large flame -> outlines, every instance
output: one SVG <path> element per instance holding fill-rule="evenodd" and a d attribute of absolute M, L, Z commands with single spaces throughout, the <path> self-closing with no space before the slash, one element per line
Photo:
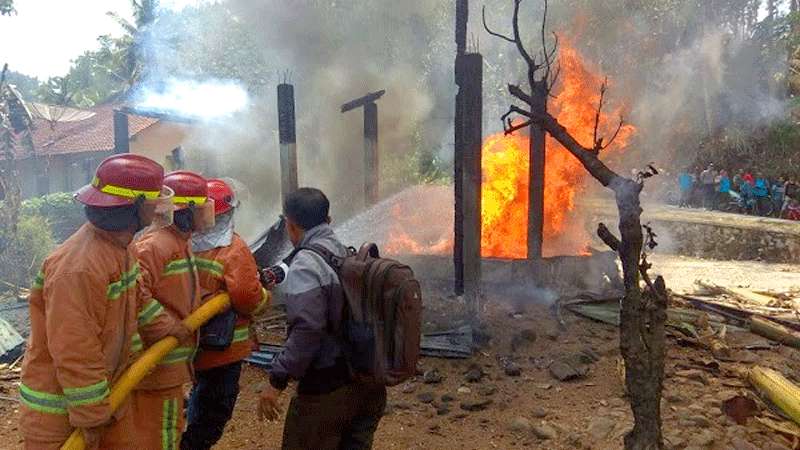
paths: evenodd
<path fill-rule="evenodd" d="M 527 257 L 528 193 L 530 163 L 528 135 L 519 133 L 509 136 L 499 133 L 486 139 L 482 149 L 483 182 L 482 189 L 482 256 L 487 257 L 520 259 Z M 546 145 L 543 242 L 544 256 L 585 253 L 590 241 L 589 235 L 582 222 L 574 219 L 575 198 L 586 188 L 588 174 L 578 161 L 548 134 Z M 576 49 L 566 43 L 561 47 L 559 59 L 562 69 L 562 79 L 549 106 L 551 112 L 581 144 L 592 146 L 596 109 L 600 96 L 599 90 L 603 79 L 589 69 Z M 600 136 L 607 136 L 615 132 L 620 108 L 604 111 L 601 118 Z M 631 125 L 624 125 L 608 152 L 623 149 L 635 130 Z"/>
<path fill-rule="evenodd" d="M 482 227 L 481 252 L 484 257 L 520 259 L 527 257 L 528 193 L 530 163 L 528 135 L 521 131 L 508 136 L 501 132 L 485 139 L 482 149 Z M 548 135 L 546 146 L 544 209 L 544 256 L 585 254 L 591 240 L 583 222 L 575 213 L 575 200 L 591 180 L 576 158 Z M 559 56 L 561 79 L 549 104 L 549 110 L 581 144 L 592 146 L 596 110 L 600 97 L 599 89 L 604 79 L 586 64 L 578 51 L 562 38 Z M 429 217 L 423 217 L 414 225 L 408 225 L 409 211 L 392 211 L 398 225 L 391 231 L 386 251 L 391 254 L 410 253 L 443 253 L 453 249 L 452 228 L 435 238 L 413 239 L 408 231 L 428 228 Z M 600 136 L 611 136 L 616 129 L 622 107 L 610 108 L 606 107 L 601 117 Z M 609 153 L 623 149 L 635 131 L 635 127 L 624 125 L 613 145 L 604 152 Z"/>

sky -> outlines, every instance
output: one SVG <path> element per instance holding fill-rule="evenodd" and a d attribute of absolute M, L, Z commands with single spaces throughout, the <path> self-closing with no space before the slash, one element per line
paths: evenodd
<path fill-rule="evenodd" d="M 113 11 L 132 21 L 131 0 L 15 0 L 16 16 L 0 16 L 0 66 L 4 63 L 9 63 L 9 69 L 39 78 L 43 80 L 51 76 L 59 76 L 67 73 L 71 61 L 86 51 L 98 48 L 97 37 L 104 34 L 118 36 L 122 34 L 122 30 L 114 20 L 105 14 L 109 11 Z M 198 0 L 161 0 L 160 5 L 173 9 L 179 9 Z"/>

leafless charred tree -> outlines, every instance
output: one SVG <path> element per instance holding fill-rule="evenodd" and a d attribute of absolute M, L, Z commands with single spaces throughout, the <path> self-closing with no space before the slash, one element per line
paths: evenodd
<path fill-rule="evenodd" d="M 542 51 L 535 58 L 524 46 L 519 27 L 519 11 L 522 0 L 514 0 L 513 37 L 492 31 L 484 24 L 489 33 L 514 44 L 528 66 L 528 77 L 532 92 L 526 92 L 519 86 L 509 85 L 509 93 L 527 107 L 512 105 L 502 119 L 507 134 L 532 125 L 538 126 L 551 135 L 571 153 L 595 179 L 614 193 L 619 215 L 619 238 L 604 224 L 598 224 L 598 235 L 609 247 L 618 253 L 622 263 L 625 291 L 621 308 L 620 347 L 626 368 L 625 382 L 635 420 L 634 428 L 625 437 L 625 448 L 629 450 L 660 449 L 664 447 L 661 431 L 661 415 L 660 410 L 664 373 L 666 309 L 668 298 L 664 281 L 660 276 L 652 281 L 648 275 L 649 263 L 643 250 L 645 243 L 651 248 L 655 246 L 655 235 L 648 226 L 643 227 L 641 221 L 640 193 L 645 179 L 658 173 L 651 166 L 633 179 L 623 177 L 608 167 L 600 158 L 601 152 L 611 144 L 623 125 L 622 119 L 613 136 L 606 142 L 598 134 L 607 83 L 603 84 L 595 118 L 594 141 L 591 147 L 582 146 L 556 118 L 535 102 L 536 89 L 545 89 L 548 97 L 557 81 L 558 69 L 552 70 L 556 58 L 557 36 L 553 45 L 548 45 L 546 32 L 547 0 L 544 0 L 544 17 L 542 31 Z M 523 122 L 514 122 L 511 118 L 523 117 Z"/>

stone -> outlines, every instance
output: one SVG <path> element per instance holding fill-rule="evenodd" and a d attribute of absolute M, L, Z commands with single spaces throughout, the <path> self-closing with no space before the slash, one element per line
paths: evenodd
<path fill-rule="evenodd" d="M 535 342 L 537 335 L 534 329 L 527 329 L 519 332 L 514 335 L 511 340 L 510 347 L 512 353 L 514 353 L 520 348 L 528 344 Z"/>
<path fill-rule="evenodd" d="M 402 401 L 398 401 L 393 403 L 393 408 L 399 410 L 408 410 L 412 409 L 412 405 L 410 403 Z"/>
<path fill-rule="evenodd" d="M 521 367 L 513 361 L 508 361 L 504 366 L 504 371 L 507 376 L 514 377 L 518 377 L 521 375 L 522 371 Z"/>
<path fill-rule="evenodd" d="M 532 411 L 531 412 L 532 416 L 536 418 L 545 418 L 548 414 L 548 413 L 544 408 L 540 407 L 534 407 Z"/>
<path fill-rule="evenodd" d="M 677 431 L 665 431 L 663 436 L 665 441 L 666 447 L 668 449 L 678 449 L 683 447 L 686 443 L 684 436 L 685 432 Z"/>
<path fill-rule="evenodd" d="M 423 380 L 425 384 L 438 384 L 442 382 L 444 378 L 437 369 L 432 369 L 425 372 L 423 376 Z"/>
<path fill-rule="evenodd" d="M 669 403 L 674 404 L 681 404 L 685 402 L 686 400 L 680 393 L 676 392 L 669 392 L 665 394 L 664 394 L 663 398 L 667 400 Z"/>
<path fill-rule="evenodd" d="M 553 341 L 557 340 L 560 336 L 560 332 L 556 329 L 550 329 L 545 332 L 545 336 L 549 339 Z"/>
<path fill-rule="evenodd" d="M 456 398 L 449 394 L 445 394 L 441 396 L 441 400 L 442 402 L 447 403 L 454 401 L 455 399 Z"/>
<path fill-rule="evenodd" d="M 478 394 L 489 397 L 490 396 L 494 396 L 497 392 L 497 388 L 493 386 L 483 386 L 478 389 Z"/>
<path fill-rule="evenodd" d="M 588 373 L 592 362 L 590 358 L 582 354 L 575 354 L 560 358 L 552 363 L 549 368 L 551 375 L 559 381 L 566 381 L 585 377 Z"/>
<path fill-rule="evenodd" d="M 533 425 L 533 432 L 536 437 L 542 440 L 555 440 L 558 434 L 555 428 L 548 423 L 544 421 L 539 424 Z"/>
<path fill-rule="evenodd" d="M 707 428 L 711 426 L 711 423 L 709 419 L 701 415 L 694 415 L 689 418 L 689 422 L 690 422 L 696 426 L 702 428 Z"/>
<path fill-rule="evenodd" d="M 587 431 L 592 440 L 596 442 L 607 439 L 612 433 L 616 425 L 616 421 L 608 417 L 598 416 L 590 421 Z"/>
<path fill-rule="evenodd" d="M 509 425 L 509 430 L 515 433 L 528 433 L 532 430 L 533 426 L 529 420 L 523 417 L 515 417 Z"/>
<path fill-rule="evenodd" d="M 405 383 L 401 388 L 401 392 L 404 394 L 410 394 L 412 393 L 416 390 L 417 386 L 415 383 Z"/>
<path fill-rule="evenodd" d="M 458 413 L 453 416 L 454 419 L 463 419 L 469 416 L 467 415 L 469 414 L 461 412 L 463 413 Z"/>
<path fill-rule="evenodd" d="M 429 404 L 433 402 L 435 398 L 433 393 L 429 392 L 423 392 L 417 395 L 417 397 L 420 402 L 424 404 Z"/>
<path fill-rule="evenodd" d="M 486 410 L 492 403 L 492 399 L 483 399 L 479 400 L 473 400 L 463 401 L 460 406 L 461 409 L 465 411 L 474 412 Z"/>
<path fill-rule="evenodd" d="M 464 386 L 462 386 L 458 388 L 457 392 L 460 394 L 469 394 L 473 391 L 469 388 Z"/>
<path fill-rule="evenodd" d="M 449 414 L 451 410 L 450 409 L 447 404 L 441 404 L 436 407 L 436 411 L 437 415 L 441 416 Z"/>
<path fill-rule="evenodd" d="M 477 383 L 481 382 L 485 374 L 482 368 L 476 365 L 472 365 L 465 375 L 465 380 L 470 383 Z"/>
<path fill-rule="evenodd" d="M 709 381 L 707 375 L 703 371 L 696 369 L 691 369 L 689 370 L 680 370 L 675 372 L 675 376 L 686 378 L 690 380 L 697 381 L 704 385 L 708 385 Z"/>
<path fill-rule="evenodd" d="M 689 443 L 689 447 L 694 446 L 704 449 L 709 447 L 714 444 L 717 438 L 717 433 L 708 429 L 706 429 L 694 434 L 690 439 Z"/>
<path fill-rule="evenodd" d="M 759 450 L 759 447 L 756 446 L 747 441 L 742 438 L 738 437 L 733 437 L 730 444 L 733 450 Z"/>

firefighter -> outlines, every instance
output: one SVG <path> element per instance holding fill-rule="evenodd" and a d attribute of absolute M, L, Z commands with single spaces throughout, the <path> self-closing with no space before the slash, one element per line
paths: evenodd
<path fill-rule="evenodd" d="M 134 244 L 137 258 L 143 269 L 142 283 L 150 298 L 145 314 L 140 319 L 140 325 L 146 325 L 152 315 L 165 310 L 183 320 L 199 306 L 200 293 L 196 267 L 190 244 L 192 232 L 213 226 L 213 201 L 208 199 L 206 179 L 197 174 L 187 171 L 176 171 L 165 175 L 164 185 L 173 190 L 175 207 L 174 222 L 172 226 L 147 232 Z M 196 333 L 191 333 L 180 341 L 178 347 L 167 355 L 152 372 L 147 375 L 134 391 L 133 398 L 135 437 L 138 447 L 142 449 L 178 449 L 183 428 L 184 386 L 191 381 L 192 373 L 191 365 L 196 349 Z"/>
<path fill-rule="evenodd" d="M 199 450 L 210 449 L 221 438 L 226 424 L 232 416 L 239 391 L 239 381 L 243 360 L 252 352 L 254 340 L 249 327 L 251 317 L 265 309 L 269 302 L 267 292 L 261 285 L 255 260 L 247 245 L 239 235 L 234 232 L 234 211 L 238 205 L 233 189 L 224 180 L 212 179 L 208 182 L 209 196 L 214 200 L 215 212 L 215 228 L 203 233 L 196 233 L 193 237 L 193 249 L 195 253 L 203 298 L 209 298 L 221 291 L 227 291 L 231 299 L 232 309 L 221 314 L 201 331 L 200 350 L 195 360 L 196 380 L 188 405 L 188 427 L 182 438 L 181 448 L 187 450 Z M 212 341 L 214 336 L 225 336 L 221 343 Z M 227 342 L 232 333 L 232 340 Z"/>
<path fill-rule="evenodd" d="M 91 184 L 78 191 L 75 199 L 83 204 L 88 222 L 47 257 L 32 287 L 29 301 L 31 330 L 22 367 L 20 426 L 26 449 L 59 449 L 75 427 L 82 430 L 89 449 L 100 448 L 129 449 L 137 448 L 131 441 L 132 417 L 126 403 L 116 412 L 111 412 L 108 399 L 110 387 L 128 366 L 134 341 L 141 341 L 137 331 L 138 314 L 145 307 L 136 287 L 140 271 L 130 245 L 135 234 L 153 221 L 157 212 L 163 213 L 160 222 L 168 221 L 172 210 L 171 201 L 162 192 L 163 167 L 142 156 L 127 154 L 110 157 L 101 163 Z M 168 335 L 182 336 L 189 333 L 175 318 L 159 313 L 142 330 L 150 341 Z"/>

